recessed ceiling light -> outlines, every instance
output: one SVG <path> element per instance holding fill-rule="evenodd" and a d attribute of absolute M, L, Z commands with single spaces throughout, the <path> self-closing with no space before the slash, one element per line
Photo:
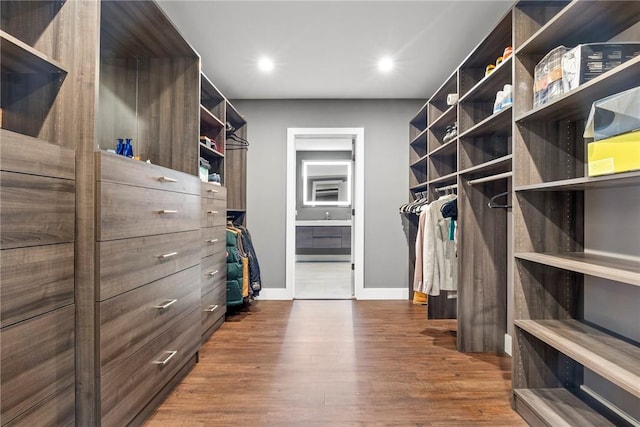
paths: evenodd
<path fill-rule="evenodd" d="M 258 62 L 258 67 L 261 71 L 266 72 L 270 72 L 274 69 L 274 65 L 273 61 L 269 58 L 266 57 L 262 57 Z"/>
<path fill-rule="evenodd" d="M 378 62 L 378 68 L 381 72 L 385 73 L 390 72 L 393 68 L 393 64 L 394 66 L 393 60 L 389 57 L 382 57 Z"/>

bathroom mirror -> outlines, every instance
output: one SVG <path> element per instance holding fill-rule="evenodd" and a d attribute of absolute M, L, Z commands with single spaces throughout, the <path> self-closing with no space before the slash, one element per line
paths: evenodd
<path fill-rule="evenodd" d="M 302 180 L 303 178 L 303 203 L 307 206 L 351 206 L 351 161 L 303 161 Z"/>

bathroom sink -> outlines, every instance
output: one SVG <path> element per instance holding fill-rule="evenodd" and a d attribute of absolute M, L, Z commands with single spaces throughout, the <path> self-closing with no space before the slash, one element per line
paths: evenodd
<path fill-rule="evenodd" d="M 353 221 L 349 220 L 298 220 L 296 222 L 296 226 L 351 226 Z"/>

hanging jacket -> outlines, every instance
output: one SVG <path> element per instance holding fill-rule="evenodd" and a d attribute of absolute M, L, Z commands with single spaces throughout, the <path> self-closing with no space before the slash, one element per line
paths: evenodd
<path fill-rule="evenodd" d="M 245 227 L 237 227 L 241 230 L 243 247 L 248 258 L 248 259 L 250 290 L 253 296 L 258 296 L 261 289 L 261 284 L 260 269 L 257 256 L 253 245 L 250 233 Z"/>
<path fill-rule="evenodd" d="M 423 255 L 423 292 L 433 296 L 439 296 L 441 290 L 452 291 L 457 291 L 457 260 L 455 252 L 455 243 L 449 239 L 450 222 L 452 218 L 443 218 L 440 207 L 457 196 L 450 196 L 443 196 L 429 204 L 425 224 Z"/>
<path fill-rule="evenodd" d="M 227 265 L 227 280 L 226 284 L 227 288 L 227 306 L 235 306 L 240 305 L 244 302 L 243 293 L 243 266 L 241 254 L 238 248 L 238 233 L 227 228 L 226 233 Z"/>

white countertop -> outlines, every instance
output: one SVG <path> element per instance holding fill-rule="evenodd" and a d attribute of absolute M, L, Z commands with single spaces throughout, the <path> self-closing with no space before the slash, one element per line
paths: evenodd
<path fill-rule="evenodd" d="M 351 226 L 353 221 L 349 220 L 298 220 L 296 222 L 296 226 Z"/>

